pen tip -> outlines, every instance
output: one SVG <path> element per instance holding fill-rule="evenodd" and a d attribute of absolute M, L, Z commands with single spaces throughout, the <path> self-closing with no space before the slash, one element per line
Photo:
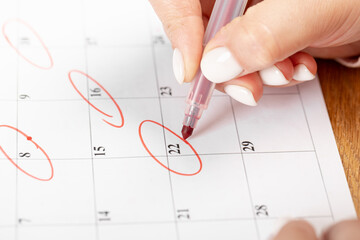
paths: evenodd
<path fill-rule="evenodd" d="M 194 129 L 188 126 L 183 126 L 182 131 L 181 130 L 182 135 L 185 140 L 192 135 Z"/>

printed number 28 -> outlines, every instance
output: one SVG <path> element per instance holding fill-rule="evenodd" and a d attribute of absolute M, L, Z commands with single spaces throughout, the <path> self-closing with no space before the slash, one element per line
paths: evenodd
<path fill-rule="evenodd" d="M 266 205 L 256 205 L 255 207 L 256 215 L 259 216 L 269 216 L 268 209 Z"/>

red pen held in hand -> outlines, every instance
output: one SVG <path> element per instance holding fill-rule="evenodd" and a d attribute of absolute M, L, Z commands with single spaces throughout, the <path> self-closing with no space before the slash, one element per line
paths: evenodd
<path fill-rule="evenodd" d="M 182 135 L 184 139 L 186 139 L 191 136 L 195 127 L 203 112 L 207 107 L 216 84 L 208 80 L 202 73 L 200 69 L 199 69 L 192 83 L 192 86 L 189 93 L 187 97 L 187 105 L 185 111 L 185 117 L 183 122 Z M 243 14 L 248 0 L 217 0 L 214 5 L 205 33 L 204 38 L 204 46 L 208 43 L 210 39 L 214 37 L 219 30 L 233 19 Z"/>

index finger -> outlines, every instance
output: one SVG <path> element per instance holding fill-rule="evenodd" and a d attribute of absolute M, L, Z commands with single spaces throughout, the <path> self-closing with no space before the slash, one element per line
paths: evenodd
<path fill-rule="evenodd" d="M 180 72 L 175 75 L 179 83 L 191 81 L 195 74 L 199 66 L 203 48 L 202 43 L 204 33 L 204 29 L 201 5 L 199 0 L 150 0 L 150 2 L 163 24 L 164 29 L 171 42 L 174 49 L 177 49 L 176 54 L 176 59 L 179 64 L 174 67 L 174 72 Z M 182 68 L 180 69 L 175 69 L 176 68 Z"/>

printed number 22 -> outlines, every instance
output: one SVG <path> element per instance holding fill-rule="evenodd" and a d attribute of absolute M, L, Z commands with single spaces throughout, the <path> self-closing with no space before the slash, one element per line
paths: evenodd
<path fill-rule="evenodd" d="M 180 145 L 178 144 L 172 144 L 168 145 L 168 150 L 169 148 L 168 153 L 171 154 L 181 154 L 180 149 Z"/>

